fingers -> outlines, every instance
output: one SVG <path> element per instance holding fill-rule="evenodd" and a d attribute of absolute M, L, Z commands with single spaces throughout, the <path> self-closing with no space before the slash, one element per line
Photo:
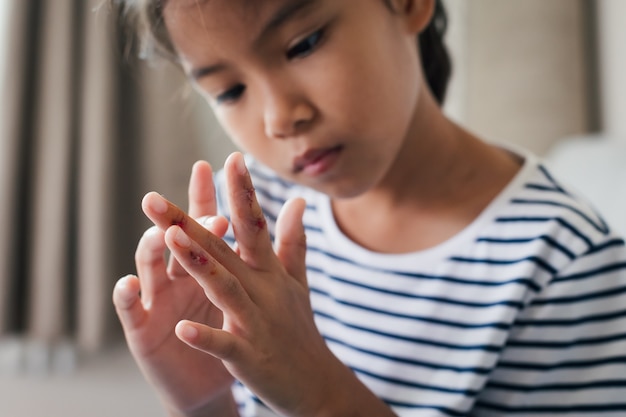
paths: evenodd
<path fill-rule="evenodd" d="M 208 231 L 201 225 L 182 210 L 172 203 L 168 201 L 156 192 L 149 192 L 144 198 L 142 202 L 142 207 L 145 213 L 148 217 L 160 230 L 164 231 L 173 226 L 177 226 L 183 229 L 189 237 L 199 244 L 227 269 L 235 274 L 241 272 L 241 260 L 221 238 Z"/>
<path fill-rule="evenodd" d="M 244 342 L 232 334 L 226 331 L 212 328 L 208 326 L 186 320 L 182 320 L 175 326 L 175 332 L 178 338 L 185 343 L 194 348 L 210 354 L 221 360 L 232 360 L 240 355 L 241 347 Z"/>
<path fill-rule="evenodd" d="M 140 290 L 139 279 L 135 276 L 130 275 L 119 279 L 114 288 L 113 295 L 113 302 L 118 316 L 125 331 L 131 330 L 137 327 L 144 321 L 147 314 L 142 304 L 140 297 Z"/>
<path fill-rule="evenodd" d="M 197 222 L 207 230 L 217 236 L 223 238 L 227 231 L 229 226 L 228 220 L 222 216 L 205 216 L 197 219 Z M 189 276 L 187 272 L 173 256 L 170 256 L 169 262 L 167 267 L 168 275 L 172 280 Z"/>
<path fill-rule="evenodd" d="M 208 299 L 225 314 L 229 315 L 236 323 L 246 322 L 251 316 L 252 303 L 241 282 L 222 265 L 207 251 L 189 236 L 179 226 L 172 226 L 165 232 L 165 240 L 170 250 L 177 260 L 202 287 Z"/>
<path fill-rule="evenodd" d="M 207 230 L 218 237 L 223 238 L 226 233 L 229 226 L 228 220 L 223 216 L 210 216 L 208 217 L 202 217 L 198 219 L 198 222 Z"/>
<path fill-rule="evenodd" d="M 276 237 L 275 241 L 276 251 L 276 255 L 288 273 L 302 283 L 306 285 L 306 267 L 305 263 L 306 245 L 306 237 L 302 220 L 306 204 L 303 199 L 293 199 L 286 202 L 279 214 L 276 225 Z"/>
<path fill-rule="evenodd" d="M 156 227 L 150 227 L 142 236 L 138 244 L 135 254 L 135 261 L 138 275 L 141 281 L 142 299 L 145 308 L 149 308 L 152 302 L 153 296 L 160 286 L 167 284 L 169 278 L 166 271 L 165 252 L 166 247 L 163 232 Z"/>
<path fill-rule="evenodd" d="M 247 264 L 256 269 L 268 269 L 272 264 L 272 260 L 275 259 L 265 217 L 257 201 L 254 188 L 248 171 L 241 153 L 235 152 L 227 159 L 224 168 L 226 172 L 228 195 L 231 213 L 231 221 L 240 256 Z"/>
<path fill-rule="evenodd" d="M 197 161 L 193 167 L 188 189 L 189 205 L 189 215 L 194 218 L 205 216 L 213 216 L 217 214 L 217 208 L 214 184 L 213 181 L 213 173 L 210 164 L 205 161 Z"/>
<path fill-rule="evenodd" d="M 193 165 L 188 188 L 189 210 L 189 215 L 193 218 L 197 219 L 204 216 L 214 216 L 217 212 L 217 207 L 213 177 L 213 173 L 210 164 L 205 161 L 198 161 Z M 169 262 L 168 270 L 170 277 L 174 278 L 187 276 L 186 272 L 176 261 L 172 256 Z M 215 234 L 223 236 L 218 233 Z"/>

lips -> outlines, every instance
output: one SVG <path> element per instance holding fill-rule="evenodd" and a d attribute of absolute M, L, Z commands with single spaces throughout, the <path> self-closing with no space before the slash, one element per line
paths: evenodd
<path fill-rule="evenodd" d="M 342 148 L 339 144 L 338 146 L 318 149 L 313 149 L 308 151 L 294 159 L 293 166 L 293 170 L 295 173 L 306 172 L 310 174 L 318 174 L 329 169 L 336 157 Z"/>

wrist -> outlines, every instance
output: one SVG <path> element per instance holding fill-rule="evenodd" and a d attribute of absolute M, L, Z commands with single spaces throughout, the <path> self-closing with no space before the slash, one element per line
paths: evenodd
<path fill-rule="evenodd" d="M 352 370 L 339 361 L 340 366 L 336 367 L 331 379 L 332 383 L 325 384 L 323 399 L 319 404 L 315 413 L 315 417 L 364 417 L 368 416 L 385 417 L 397 417 L 389 406 L 380 399 L 366 386 L 359 380 Z"/>
<path fill-rule="evenodd" d="M 210 402 L 190 410 L 174 410 L 170 409 L 168 413 L 169 417 L 239 417 L 238 407 L 230 390 L 214 399 Z"/>

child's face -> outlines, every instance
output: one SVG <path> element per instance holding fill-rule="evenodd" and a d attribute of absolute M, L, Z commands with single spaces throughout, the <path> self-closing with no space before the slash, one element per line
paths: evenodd
<path fill-rule="evenodd" d="M 393 166 L 394 161 L 404 145 L 415 118 L 416 102 L 423 87 L 416 43 L 416 30 L 404 13 L 394 13 L 380 0 L 170 0 L 164 12 L 165 22 L 187 73 L 212 106 L 220 122 L 236 144 L 283 177 L 337 197 L 356 196 L 379 185 Z"/>

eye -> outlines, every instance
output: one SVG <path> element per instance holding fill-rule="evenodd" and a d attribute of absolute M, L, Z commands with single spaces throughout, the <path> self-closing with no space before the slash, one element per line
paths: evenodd
<path fill-rule="evenodd" d="M 287 51 L 286 55 L 288 59 L 304 57 L 308 55 L 313 52 L 315 48 L 323 38 L 323 31 L 324 30 L 320 29 L 298 43 Z"/>
<path fill-rule="evenodd" d="M 242 84 L 238 84 L 233 87 L 218 95 L 216 98 L 217 103 L 220 104 L 231 103 L 239 99 L 245 90 L 246 87 Z"/>

